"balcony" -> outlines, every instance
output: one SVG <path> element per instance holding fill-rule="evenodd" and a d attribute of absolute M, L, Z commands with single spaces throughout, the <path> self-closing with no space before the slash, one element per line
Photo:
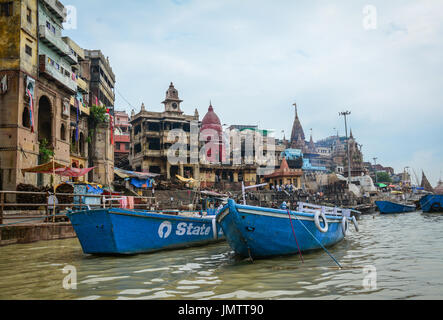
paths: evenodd
<path fill-rule="evenodd" d="M 151 157 L 159 157 L 163 156 L 163 154 L 162 150 L 147 150 L 144 152 L 144 156 Z"/>
<path fill-rule="evenodd" d="M 89 116 L 90 114 L 90 109 L 87 105 L 86 107 L 84 106 L 80 103 L 80 110 L 82 114 L 85 114 Z M 75 100 L 73 99 L 76 99 L 72 96 L 70 100 L 70 104 L 74 109 L 75 107 Z"/>
<path fill-rule="evenodd" d="M 47 9 L 53 14 L 60 20 L 64 22 L 66 19 L 67 14 L 66 13 L 65 8 L 63 4 L 57 0 L 43 0 L 42 2 L 46 4 Z"/>
<path fill-rule="evenodd" d="M 63 41 L 61 37 L 58 36 L 51 31 L 44 25 L 39 25 L 39 36 L 40 40 L 57 53 L 61 56 L 65 58 L 72 66 L 78 63 L 77 57 L 75 55 L 71 50 L 71 48 Z"/>
<path fill-rule="evenodd" d="M 72 80 L 71 76 L 67 76 L 63 74 L 54 66 L 48 61 L 48 57 L 45 55 L 39 55 L 39 70 L 42 75 L 51 80 L 54 80 L 67 91 L 72 95 L 77 92 L 77 81 Z"/>
<path fill-rule="evenodd" d="M 84 94 L 88 94 L 89 93 L 89 89 L 87 84 L 86 81 L 85 81 L 79 77 L 78 76 L 77 81 L 78 90 Z"/>

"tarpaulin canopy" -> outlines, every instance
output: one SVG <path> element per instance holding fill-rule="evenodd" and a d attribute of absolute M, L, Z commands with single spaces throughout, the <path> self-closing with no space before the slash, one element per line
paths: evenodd
<path fill-rule="evenodd" d="M 190 185 L 188 186 L 194 187 L 192 186 L 198 185 L 199 181 L 192 178 L 185 178 L 179 175 L 176 175 L 177 179 L 182 182 L 188 184 Z"/>
<path fill-rule="evenodd" d="M 62 176 L 71 177 L 80 177 L 84 176 L 94 169 L 96 167 L 91 167 L 93 168 L 83 168 L 85 169 L 77 168 L 64 168 L 57 169 L 55 170 L 55 174 Z"/>
<path fill-rule="evenodd" d="M 187 183 L 194 183 L 199 181 L 192 178 L 185 178 L 179 175 L 176 175 L 177 178 L 181 181 Z"/>
<path fill-rule="evenodd" d="M 153 184 L 152 181 L 152 179 L 150 178 L 145 179 L 131 178 L 130 183 L 134 186 L 138 188 L 151 188 Z"/>
<path fill-rule="evenodd" d="M 29 173 L 37 173 L 54 174 L 67 177 L 82 177 L 91 171 L 96 167 L 82 169 L 78 168 L 70 168 L 55 161 L 51 159 L 51 161 L 45 164 L 34 167 L 33 168 L 23 169 L 22 170 L 23 175 L 28 172 Z"/>
<path fill-rule="evenodd" d="M 61 169 L 65 169 L 68 167 L 64 165 L 59 163 L 52 159 L 50 162 L 35 167 L 24 169 L 22 169 L 22 174 L 25 175 L 25 173 L 46 173 L 50 174 L 54 173 L 54 170 Z"/>
<path fill-rule="evenodd" d="M 378 183 L 378 185 L 380 188 L 384 188 L 388 186 L 387 185 L 382 183 Z"/>
<path fill-rule="evenodd" d="M 129 178 L 136 178 L 141 179 L 154 178 L 160 176 L 160 174 L 151 173 L 139 172 L 125 170 L 118 168 L 115 167 L 114 169 L 114 173 L 120 177 L 124 179 Z"/>

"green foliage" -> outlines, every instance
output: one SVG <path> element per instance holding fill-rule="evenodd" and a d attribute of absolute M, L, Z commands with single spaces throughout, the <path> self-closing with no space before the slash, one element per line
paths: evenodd
<path fill-rule="evenodd" d="M 45 163 L 49 162 L 50 160 L 54 155 L 54 151 L 49 148 L 49 144 L 47 140 L 48 139 L 42 139 L 40 142 L 39 153 L 42 162 Z"/>
<path fill-rule="evenodd" d="M 382 183 L 391 183 L 392 181 L 392 180 L 388 173 L 384 172 L 377 172 L 377 182 Z"/>
<path fill-rule="evenodd" d="M 108 119 L 106 111 L 106 107 L 102 106 L 93 105 L 90 109 L 89 124 L 90 129 L 94 130 L 98 127 L 97 126 L 103 123 L 108 123 Z"/>

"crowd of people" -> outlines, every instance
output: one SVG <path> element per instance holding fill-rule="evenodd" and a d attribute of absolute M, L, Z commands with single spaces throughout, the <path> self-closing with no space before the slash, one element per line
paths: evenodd
<path fill-rule="evenodd" d="M 294 191 L 298 189 L 292 184 L 287 184 L 285 185 L 278 185 L 274 186 L 274 185 L 271 186 L 271 190 L 276 191 L 282 192 L 283 191 L 287 191 L 292 193 Z"/>

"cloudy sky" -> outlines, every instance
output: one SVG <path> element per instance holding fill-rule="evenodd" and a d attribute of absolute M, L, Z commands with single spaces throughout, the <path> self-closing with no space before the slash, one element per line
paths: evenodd
<path fill-rule="evenodd" d="M 77 13 L 77 27 L 63 32 L 84 48 L 101 50 L 109 58 L 116 77 L 116 109 L 138 112 L 143 101 L 148 110 L 161 111 L 165 93 L 171 80 L 179 91 L 184 112 L 191 115 L 197 107 L 201 118 L 206 113 L 210 99 L 223 124 L 256 124 L 265 129 L 275 129 L 277 138 L 282 136 L 282 129 L 289 137 L 294 116 L 293 102 L 299 106 L 299 115 L 307 136 L 312 132 L 315 141 L 334 134 L 337 130 L 344 136 L 344 119 L 338 113 L 347 109 L 352 112 L 349 123 L 354 135 L 362 146 L 365 160 L 373 162 L 372 158 L 377 157 L 377 163 L 395 168 L 400 173 L 408 165 L 420 177 L 423 169 L 434 186 L 443 172 L 443 149 L 441 141 L 443 137 L 443 0 L 394 0 L 386 1 L 332 0 L 328 1 L 298 0 L 279 1 L 245 0 L 131 0 L 124 1 L 90 0 L 65 0 L 63 4 L 75 6 Z M 376 8 L 376 22 L 372 17 Z M 367 5 L 372 9 L 366 12 Z"/>

